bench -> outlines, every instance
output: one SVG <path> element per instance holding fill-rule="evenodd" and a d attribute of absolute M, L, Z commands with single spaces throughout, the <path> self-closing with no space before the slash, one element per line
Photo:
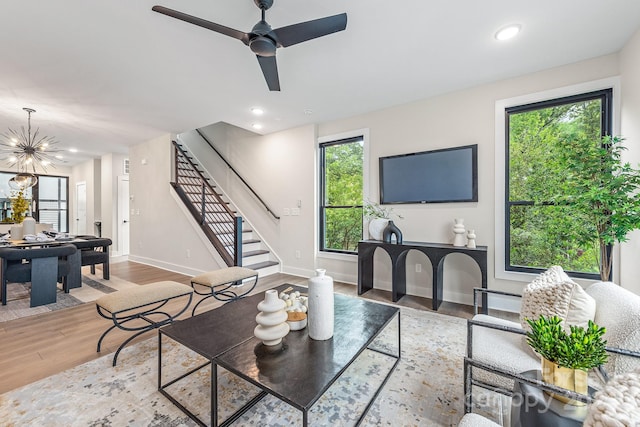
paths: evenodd
<path fill-rule="evenodd" d="M 99 315 L 114 322 L 101 336 L 97 345 L 97 352 L 101 352 L 101 344 L 106 335 L 115 328 L 135 333 L 121 344 L 115 353 L 112 366 L 116 366 L 117 359 L 120 352 L 129 342 L 143 333 L 160 327 L 170 323 L 177 317 L 186 311 L 191 302 L 193 294 L 192 288 L 186 285 L 171 281 L 162 281 L 117 291 L 103 296 L 96 300 L 96 308 Z M 177 313 L 173 314 L 159 310 L 170 301 L 184 296 L 187 302 Z M 129 326 L 129 322 L 139 319 L 144 323 L 137 322 Z"/>
<path fill-rule="evenodd" d="M 211 297 L 223 302 L 229 302 L 234 301 L 245 296 L 255 288 L 258 280 L 258 272 L 254 270 L 241 267 L 235 266 L 207 272 L 192 278 L 191 283 L 193 289 L 196 294 L 206 296 L 193 307 L 192 316 L 193 316 L 198 306 L 204 301 Z M 243 281 L 249 279 L 253 279 L 253 285 L 244 288 L 245 283 Z M 236 292 L 239 288 L 243 288 L 240 293 Z"/>

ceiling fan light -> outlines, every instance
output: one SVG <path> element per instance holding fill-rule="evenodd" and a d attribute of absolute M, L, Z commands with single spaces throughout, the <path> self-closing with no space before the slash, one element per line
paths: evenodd
<path fill-rule="evenodd" d="M 508 40 L 514 37 L 519 33 L 521 29 L 521 25 L 517 24 L 513 24 L 502 28 L 495 33 L 495 38 L 500 41 Z"/>
<path fill-rule="evenodd" d="M 249 42 L 249 46 L 252 51 L 257 55 L 264 57 L 270 57 L 275 56 L 276 52 L 276 46 L 274 42 L 270 38 L 263 36 L 259 36 L 254 38 Z"/>

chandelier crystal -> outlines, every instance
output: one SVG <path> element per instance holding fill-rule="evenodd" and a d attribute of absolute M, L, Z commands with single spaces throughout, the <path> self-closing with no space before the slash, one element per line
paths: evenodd
<path fill-rule="evenodd" d="M 8 163 L 9 167 L 17 166 L 18 174 L 10 180 L 10 185 L 19 189 L 23 189 L 33 186 L 37 181 L 36 175 L 38 166 L 46 173 L 48 164 L 55 167 L 53 163 L 55 162 L 54 154 L 62 150 L 54 149 L 58 142 L 54 137 L 41 135 L 38 127 L 32 135 L 31 122 L 31 115 L 36 110 L 26 107 L 22 109 L 28 113 L 28 125 L 26 129 L 22 125 L 19 131 L 9 128 L 8 131 L 2 134 L 4 141 L 0 140 L 0 156 Z"/>

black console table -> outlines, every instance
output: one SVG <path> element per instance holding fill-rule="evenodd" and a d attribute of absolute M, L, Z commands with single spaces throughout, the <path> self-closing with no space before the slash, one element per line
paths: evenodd
<path fill-rule="evenodd" d="M 431 261 L 433 273 L 433 289 L 432 306 L 433 310 L 437 310 L 442 302 L 443 292 L 443 269 L 445 257 L 452 253 L 460 253 L 465 254 L 474 259 L 480 268 L 482 278 L 481 283 L 482 288 L 487 288 L 487 246 L 479 246 L 475 248 L 455 247 L 450 244 L 415 242 L 405 242 L 398 244 L 374 240 L 359 241 L 358 248 L 358 296 L 373 288 L 374 265 L 373 260 L 376 249 L 380 248 L 388 253 L 391 259 L 392 267 L 392 301 L 396 302 L 406 294 L 406 257 L 410 250 L 416 250 L 425 254 Z M 488 313 L 487 293 L 482 293 L 482 313 Z"/>

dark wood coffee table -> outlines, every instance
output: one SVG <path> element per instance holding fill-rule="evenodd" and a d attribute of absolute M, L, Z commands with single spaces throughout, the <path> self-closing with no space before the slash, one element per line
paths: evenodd
<path fill-rule="evenodd" d="M 252 334 L 256 324 L 257 304 L 265 298 L 263 293 L 229 303 L 221 307 L 169 325 L 159 330 L 159 362 L 158 385 L 160 392 L 200 425 L 208 425 L 167 392 L 167 387 L 211 364 L 211 426 L 225 426 L 232 423 L 264 397 L 268 393 L 302 411 L 303 426 L 308 426 L 308 412 L 315 403 L 358 357 L 364 350 L 374 351 L 394 359 L 393 365 L 371 398 L 355 425 L 360 423 L 400 361 L 400 321 L 399 308 L 335 294 L 335 322 L 333 339 L 323 341 L 316 341 L 309 338 L 306 329 L 290 333 L 284 338 L 282 348 L 278 351 L 270 351 Z M 217 378 L 218 365 L 262 390 L 225 421 L 218 423 Z M 175 341 L 205 357 L 207 362 L 163 384 L 162 377 L 162 336 Z M 393 354 L 382 350 L 369 347 L 377 336 L 385 329 L 394 318 L 397 319 L 397 353 Z M 291 285 L 283 285 L 275 289 L 282 290 Z M 306 289 L 293 286 L 295 290 L 306 291 Z M 277 380 L 286 377 L 286 381 Z"/>

